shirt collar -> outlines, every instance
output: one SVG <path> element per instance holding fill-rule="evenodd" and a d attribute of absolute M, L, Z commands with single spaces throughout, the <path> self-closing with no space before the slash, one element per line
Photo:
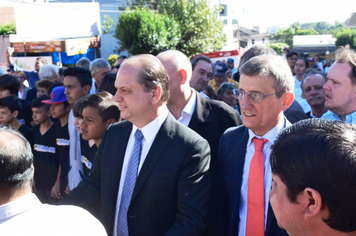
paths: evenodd
<path fill-rule="evenodd" d="M 153 141 L 155 137 L 163 123 L 166 119 L 168 115 L 168 110 L 166 107 L 161 114 L 155 119 L 148 124 L 141 128 L 142 133 L 146 142 L 150 145 Z M 133 125 L 132 135 L 134 135 L 136 131 L 138 128 L 137 126 Z"/>
<path fill-rule="evenodd" d="M 38 199 L 35 194 L 31 193 L 30 193 L 16 200 L 10 202 L 6 204 L 0 206 L 0 225 L 2 220 L 6 220 L 8 218 L 16 215 L 29 210 L 40 205 L 41 205 L 41 203 Z"/>
<path fill-rule="evenodd" d="M 279 121 L 276 126 L 266 133 L 265 135 L 261 136 L 256 135 L 252 130 L 248 129 L 249 135 L 247 146 L 251 145 L 252 141 L 253 138 L 256 137 L 260 139 L 267 139 L 270 144 L 273 144 L 281 130 L 286 127 L 286 121 L 285 117 L 282 117 Z"/>

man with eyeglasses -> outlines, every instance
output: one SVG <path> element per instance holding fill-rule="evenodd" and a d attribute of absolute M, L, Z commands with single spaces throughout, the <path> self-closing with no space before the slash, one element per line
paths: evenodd
<path fill-rule="evenodd" d="M 272 180 L 271 168 L 269 163 L 270 147 L 282 129 L 291 125 L 283 113 L 292 103 L 294 99 L 293 89 L 294 85 L 294 80 L 289 67 L 283 58 L 275 55 L 261 55 L 252 58 L 240 67 L 240 75 L 241 73 L 239 88 L 236 92 L 240 104 L 243 126 L 229 128 L 220 139 L 219 154 L 219 159 L 224 189 L 219 212 L 219 231 L 221 235 L 248 236 L 288 235 L 285 231 L 279 228 L 269 204 L 268 198 Z"/>
<path fill-rule="evenodd" d="M 336 55 L 336 61 L 331 67 L 327 76 L 329 80 L 324 84 L 324 88 L 326 93 L 325 107 L 329 109 L 329 111 L 323 114 L 322 118 L 331 119 L 342 121 L 349 123 L 356 123 L 356 52 L 350 49 L 348 45 L 345 47 L 340 47 Z"/>

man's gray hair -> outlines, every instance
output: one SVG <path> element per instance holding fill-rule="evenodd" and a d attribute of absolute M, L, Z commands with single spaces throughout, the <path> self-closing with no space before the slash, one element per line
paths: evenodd
<path fill-rule="evenodd" d="M 261 55 L 252 58 L 242 65 L 240 69 L 240 74 L 250 76 L 256 76 L 256 75 L 268 78 L 271 78 L 275 81 L 273 86 L 276 92 L 280 92 L 281 91 L 285 92 L 289 92 L 293 91 L 294 87 L 294 78 L 291 72 L 290 68 L 287 63 L 282 57 L 274 55 Z M 277 98 L 283 95 L 281 94 L 277 94 Z"/>
<path fill-rule="evenodd" d="M 100 68 L 107 68 L 105 67 L 111 68 L 110 64 L 106 60 L 102 58 L 98 58 L 91 62 L 90 66 L 90 70 L 93 76 L 94 75 L 97 73 Z"/>
<path fill-rule="evenodd" d="M 90 69 L 90 63 L 91 63 L 89 59 L 84 57 L 80 58 L 76 63 L 76 66 L 79 67 L 83 67 L 89 69 Z"/>

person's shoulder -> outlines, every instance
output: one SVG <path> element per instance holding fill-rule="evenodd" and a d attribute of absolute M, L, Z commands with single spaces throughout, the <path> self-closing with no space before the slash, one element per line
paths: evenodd
<path fill-rule="evenodd" d="M 55 224 L 65 226 L 65 227 L 58 229 L 64 235 L 87 235 L 92 236 L 96 235 L 100 236 L 107 235 L 106 231 L 102 224 L 92 215 L 84 209 L 76 206 L 66 205 L 55 206 L 51 205 L 43 204 L 41 208 L 43 213 L 47 212 L 46 216 L 52 216 L 50 219 L 56 221 Z M 56 233 L 55 235 L 60 235 Z"/>
<path fill-rule="evenodd" d="M 241 135 L 248 130 L 245 126 L 241 125 L 233 127 L 231 127 L 226 130 L 223 135 L 223 136 L 227 137 L 231 137 L 231 136 L 235 137 L 239 135 Z"/>

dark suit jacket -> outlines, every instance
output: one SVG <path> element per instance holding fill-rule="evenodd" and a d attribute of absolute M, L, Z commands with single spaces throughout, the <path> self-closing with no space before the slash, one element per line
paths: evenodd
<path fill-rule="evenodd" d="M 206 227 L 206 216 L 208 208 L 210 185 L 210 174 L 209 170 L 210 150 L 207 142 L 193 131 L 179 123 L 169 114 L 156 136 L 148 153 L 138 176 L 128 211 L 128 228 L 130 236 L 183 235 L 200 235 Z M 109 235 L 112 235 L 118 190 L 125 151 L 132 128 L 132 124 L 127 121 L 122 121 L 109 127 L 103 136 L 102 141 L 97 153 L 90 175 L 75 188 L 67 197 L 63 199 L 61 204 L 72 204 L 81 206 L 93 212 L 99 205 L 99 219 L 105 227 Z"/>
<path fill-rule="evenodd" d="M 225 130 L 231 127 L 241 125 L 242 123 L 239 114 L 233 109 L 225 103 L 220 101 L 207 99 L 199 93 L 196 92 L 197 96 L 196 105 L 195 109 L 188 127 L 192 129 L 208 141 L 211 149 L 211 157 L 210 168 L 212 175 L 212 179 L 211 198 L 208 219 L 207 229 L 204 235 L 216 235 L 217 214 L 218 200 L 221 193 L 221 187 L 219 186 L 221 182 L 218 161 L 218 153 L 219 141 Z"/>
<path fill-rule="evenodd" d="M 303 109 L 298 102 L 294 100 L 290 107 L 284 112 L 284 115 L 287 117 L 288 121 L 292 123 L 293 124 L 299 121 L 304 119 L 308 119 L 307 115 L 305 114 Z"/>
<path fill-rule="evenodd" d="M 243 170 L 245 160 L 246 148 L 249 136 L 247 127 L 240 126 L 239 127 L 231 128 L 223 135 L 220 141 L 219 152 L 219 159 L 221 166 L 221 170 L 223 181 L 225 188 L 223 192 L 222 205 L 219 211 L 219 235 L 225 235 L 234 236 L 238 235 L 239 217 L 239 210 L 240 194 Z M 286 231 L 279 228 L 271 207 L 269 204 L 265 236 L 287 236 Z M 287 120 L 287 125 L 291 125 L 290 124 Z"/>

